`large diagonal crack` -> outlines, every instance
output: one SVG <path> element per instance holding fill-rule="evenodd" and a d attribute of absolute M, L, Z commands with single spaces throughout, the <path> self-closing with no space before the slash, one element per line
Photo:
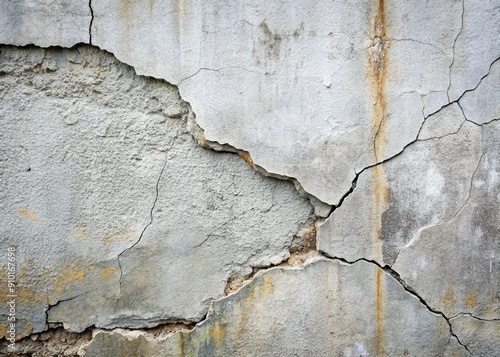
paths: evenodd
<path fill-rule="evenodd" d="M 400 275 L 391 267 L 387 265 L 383 266 L 374 260 L 370 260 L 365 258 L 360 258 L 354 261 L 349 261 L 341 257 L 332 256 L 325 252 L 322 251 L 318 252 L 327 259 L 335 261 L 339 261 L 346 264 L 351 265 L 355 264 L 361 261 L 377 266 L 377 267 L 393 277 L 403 288 L 409 294 L 418 299 L 423 306 L 429 311 L 434 314 L 441 316 L 447 323 L 449 328 L 450 335 L 454 337 L 459 344 L 472 356 L 471 352 L 465 344 L 461 342 L 457 335 L 454 332 L 450 321 L 451 319 L 443 313 L 443 312 L 432 307 L 417 293 L 415 289 L 408 285 Z"/>
<path fill-rule="evenodd" d="M 332 215 L 334 211 L 340 208 L 345 199 L 353 193 L 357 185 L 358 180 L 361 174 L 366 171 L 377 166 L 382 165 L 398 157 L 403 154 L 406 149 L 415 143 L 419 141 L 418 137 L 419 137 L 421 131 L 425 123 L 425 118 L 424 118 L 414 140 L 413 140 L 408 143 L 397 153 L 385 159 L 365 167 L 359 171 L 355 173 L 355 177 L 351 182 L 351 186 L 346 192 L 340 199 L 336 205 L 333 205 L 326 219 L 327 219 Z"/>

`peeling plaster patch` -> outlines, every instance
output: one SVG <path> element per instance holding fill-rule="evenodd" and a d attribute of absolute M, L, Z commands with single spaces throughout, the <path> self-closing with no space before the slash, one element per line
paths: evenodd
<path fill-rule="evenodd" d="M 174 87 L 163 81 L 136 75 L 131 68 L 119 62 L 110 54 L 89 46 L 78 46 L 72 49 L 27 47 L 19 48 L 5 46 L 0 49 L 1 83 L 0 92 L 4 101 L 0 113 L 3 120 L 0 147 L 4 155 L 4 178 L 0 182 L 2 196 L 1 247 L 11 243 L 19 247 L 18 259 L 24 272 L 20 277 L 21 287 L 31 289 L 19 303 L 18 317 L 20 337 L 47 329 L 47 321 L 51 326 L 63 324 L 70 331 L 82 331 L 92 325 L 99 327 L 151 327 L 167 322 L 198 322 L 205 316 L 211 299 L 222 296 L 229 277 L 247 276 L 254 269 L 280 263 L 290 257 L 289 248 L 295 235 L 311 218 L 312 208 L 307 199 L 299 196 L 292 183 L 262 176 L 237 155 L 206 150 L 197 145 L 187 130 L 188 117 L 194 115 Z M 41 298 L 35 297 L 34 291 L 43 292 Z M 0 314 L 5 317 L 5 308 L 0 306 Z"/>

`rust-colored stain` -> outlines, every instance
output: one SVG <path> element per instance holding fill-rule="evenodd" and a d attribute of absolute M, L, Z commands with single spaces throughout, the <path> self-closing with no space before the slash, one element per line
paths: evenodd
<path fill-rule="evenodd" d="M 445 304 L 455 303 L 456 301 L 454 294 L 454 289 L 452 285 L 448 285 L 446 289 L 445 295 L 442 296 L 441 301 Z"/>
<path fill-rule="evenodd" d="M 253 309 L 255 305 L 255 300 L 258 299 L 263 300 L 268 296 L 273 294 L 275 290 L 273 275 L 269 273 L 265 273 L 257 279 L 247 286 L 248 290 L 239 291 L 240 293 L 245 294 L 240 306 L 241 311 L 237 326 L 237 331 L 236 335 L 238 339 L 242 338 L 243 334 L 248 331 L 247 329 L 249 325 L 249 320 L 253 315 Z"/>
<path fill-rule="evenodd" d="M 465 304 L 470 308 L 475 308 L 478 304 L 475 293 L 473 292 L 471 292 L 465 300 Z"/>
<path fill-rule="evenodd" d="M 451 284 L 449 284 L 446 288 L 445 294 L 441 297 L 441 300 L 444 305 L 444 308 L 445 312 L 450 312 L 453 308 L 456 302 L 455 291 L 455 287 Z"/>
<path fill-rule="evenodd" d="M 387 125 L 386 121 L 387 117 L 386 81 L 388 74 L 388 57 L 389 43 L 387 34 L 386 17 L 386 0 L 377 0 L 376 5 L 376 12 L 373 24 L 373 32 L 372 45 L 369 52 L 368 62 L 370 69 L 370 86 L 373 97 L 374 106 L 373 115 L 374 113 L 372 132 L 374 155 L 375 161 L 378 162 L 382 160 L 387 134 Z M 375 203 L 373 212 L 374 232 L 374 247 L 376 254 L 376 258 L 379 262 L 383 262 L 381 237 L 382 225 L 382 215 L 389 205 L 389 188 L 386 182 L 385 171 L 382 166 L 376 166 L 373 171 L 372 175 Z M 376 279 L 375 293 L 376 307 L 375 315 L 376 321 L 376 335 L 375 340 L 376 356 L 384 356 L 384 329 L 383 322 L 384 318 L 383 303 L 384 294 L 383 287 L 383 271 L 378 268 Z"/>
<path fill-rule="evenodd" d="M 25 208 L 18 208 L 17 210 L 18 214 L 26 218 L 32 222 L 35 223 L 39 223 L 39 220 L 36 213 Z"/>
<path fill-rule="evenodd" d="M 37 291 L 36 288 L 32 288 L 27 286 L 18 285 L 19 282 L 25 282 L 29 280 L 26 277 L 28 273 L 27 269 L 22 266 L 19 270 L 19 274 L 17 277 L 17 282 L 15 286 L 16 303 L 21 304 L 21 303 L 26 307 L 33 305 L 42 301 L 47 301 L 47 295 L 43 292 Z M 0 291 L 0 305 L 4 306 L 8 301 L 11 297 L 8 296 L 8 288 L 6 283 L 5 285 L 5 290 Z M 8 272 L 6 268 L 0 268 L 0 276 L 7 276 L 7 272 Z"/>
<path fill-rule="evenodd" d="M 372 132 L 375 158 L 378 162 L 383 152 L 387 134 L 386 129 L 387 106 L 386 95 L 386 91 L 385 87 L 388 74 L 388 58 L 389 42 L 387 37 L 386 20 L 386 7 L 385 0 L 378 0 L 378 5 L 377 12 L 374 23 L 372 45 L 369 54 L 369 62 L 371 73 L 371 87 L 374 98 L 374 124 L 372 128 Z"/>
<path fill-rule="evenodd" d="M 182 332 L 176 335 L 178 335 L 178 347 L 180 352 L 179 356 L 182 357 L 186 356 L 185 342 L 184 337 L 185 336 Z"/>
<path fill-rule="evenodd" d="M 376 284 L 376 333 L 375 346 L 377 355 L 383 355 L 384 347 L 384 338 L 383 315 L 383 281 L 382 281 L 384 272 L 381 269 L 377 269 Z"/>
<path fill-rule="evenodd" d="M 254 167 L 254 163 L 253 160 L 248 152 L 243 151 L 239 151 L 238 153 L 241 158 L 251 167 L 253 168 Z"/>
<path fill-rule="evenodd" d="M 116 272 L 116 268 L 112 267 L 107 267 L 102 270 L 101 275 L 106 278 L 112 275 Z"/>
<path fill-rule="evenodd" d="M 189 2 L 188 0 L 172 0 L 172 3 L 174 10 L 178 15 L 178 20 L 182 19 L 184 25 L 185 23 L 186 25 L 187 16 L 188 12 Z"/>
<path fill-rule="evenodd" d="M 61 272 L 61 276 L 57 279 L 56 284 L 55 290 L 57 295 L 62 295 L 63 291 L 67 289 L 71 285 L 72 285 L 76 282 L 82 281 L 85 278 L 86 272 L 84 269 L 77 268 L 75 264 L 72 264 L 69 269 L 66 269 Z"/>

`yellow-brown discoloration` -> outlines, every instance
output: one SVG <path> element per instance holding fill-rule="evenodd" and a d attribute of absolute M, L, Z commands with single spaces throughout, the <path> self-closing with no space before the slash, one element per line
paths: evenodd
<path fill-rule="evenodd" d="M 224 331 L 221 327 L 219 323 L 220 322 L 215 322 L 213 326 L 210 329 L 209 334 L 210 338 L 214 341 L 217 347 L 221 347 L 223 342 L 224 336 Z"/>
<path fill-rule="evenodd" d="M 130 16 L 132 8 L 133 1 L 131 0 L 122 0 L 120 8 L 120 14 L 121 18 L 127 18 Z"/>
<path fill-rule="evenodd" d="M 369 62 L 371 73 L 371 88 L 374 99 L 374 124 L 372 128 L 372 133 L 374 144 L 374 152 L 376 161 L 380 160 L 383 153 L 387 133 L 386 132 L 387 103 L 386 96 L 386 89 L 385 87 L 388 74 L 388 58 L 389 42 L 387 37 L 386 18 L 386 0 L 378 0 L 378 7 L 374 22 L 372 45 L 369 54 Z"/>
<path fill-rule="evenodd" d="M 132 229 L 128 228 L 124 228 L 116 232 L 105 235 L 102 239 L 102 242 L 106 245 L 107 245 L 114 241 L 118 241 L 127 240 L 131 235 L 135 233 Z"/>
<path fill-rule="evenodd" d="M 251 157 L 249 153 L 243 151 L 239 151 L 241 152 L 238 152 L 239 156 L 251 167 L 253 168 L 254 167 L 254 163 L 252 158 Z"/>
<path fill-rule="evenodd" d="M 372 132 L 375 162 L 380 162 L 383 158 L 387 132 L 387 101 L 386 97 L 387 59 L 389 44 L 387 35 L 386 16 L 386 0 L 377 0 L 376 7 L 376 13 L 373 25 L 373 38 L 368 60 L 370 71 L 370 87 L 372 92 L 374 105 L 374 114 Z M 379 262 L 383 262 L 381 237 L 382 225 L 382 215 L 389 205 L 389 188 L 386 182 L 384 168 L 381 166 L 376 166 L 373 171 L 374 196 L 375 202 L 373 214 L 374 230 L 374 247 L 376 254 L 376 258 Z M 376 309 L 375 313 L 376 323 L 376 336 L 375 343 L 377 356 L 382 356 L 384 353 L 383 304 L 383 271 L 379 269 L 377 272 L 375 289 L 376 299 Z"/>
<path fill-rule="evenodd" d="M 16 329 L 15 340 L 18 341 L 25 337 L 30 335 L 33 331 L 33 327 L 31 324 L 27 323 L 21 324 L 18 319 L 16 322 Z M 0 323 L 0 340 L 6 337 L 7 337 L 7 331 L 9 327 L 8 324 Z M 22 326 L 22 329 L 19 327 Z"/>
<path fill-rule="evenodd" d="M 182 10 L 181 8 L 182 15 L 185 21 L 187 18 L 189 4 L 189 1 L 187 0 L 182 0 Z"/>
<path fill-rule="evenodd" d="M 185 26 L 187 18 L 189 4 L 189 0 L 172 0 L 172 3 L 174 10 L 178 15 L 178 20 L 182 19 L 183 27 Z M 179 20 L 179 24 L 180 26 L 180 22 Z"/>
<path fill-rule="evenodd" d="M 383 355 L 384 338 L 383 317 L 383 280 L 382 282 L 383 276 L 383 272 L 381 269 L 377 269 L 376 284 L 376 337 L 375 344 L 377 355 Z"/>
<path fill-rule="evenodd" d="M 106 278 L 112 275 L 116 272 L 116 268 L 112 267 L 107 267 L 102 270 L 101 275 Z"/>
<path fill-rule="evenodd" d="M 153 13 L 153 11 L 155 4 L 155 0 L 149 0 L 149 11 L 150 17 Z"/>
<path fill-rule="evenodd" d="M 69 269 L 66 269 L 61 272 L 61 276 L 57 279 L 56 284 L 55 290 L 57 295 L 62 296 L 63 292 L 67 290 L 76 282 L 82 281 L 86 275 L 86 270 L 76 267 L 76 265 L 72 264 Z"/>
<path fill-rule="evenodd" d="M 470 308 L 475 308 L 478 304 L 475 293 L 473 292 L 471 292 L 465 300 L 465 304 Z"/>
<path fill-rule="evenodd" d="M 241 311 L 236 334 L 239 339 L 244 333 L 249 324 L 248 325 L 249 317 L 253 314 L 253 309 L 256 303 L 255 301 L 258 300 L 262 301 L 264 299 L 275 291 L 274 282 L 272 275 L 273 274 L 265 273 L 260 278 L 256 279 L 249 285 L 246 287 L 250 289 L 245 291 L 245 295 L 244 299 L 242 299 L 240 307 Z"/>
<path fill-rule="evenodd" d="M 20 208 L 17 209 L 18 214 L 23 217 L 28 219 L 29 220 L 34 223 L 39 223 L 39 220 L 36 213 L 25 208 L 20 207 Z"/>
<path fill-rule="evenodd" d="M 2 323 L 0 323 L 0 339 L 2 339 L 6 336 L 5 334 L 7 330 L 7 325 Z"/>
<path fill-rule="evenodd" d="M 27 307 L 43 301 L 47 300 L 47 295 L 42 292 L 36 291 L 36 288 L 29 287 L 16 284 L 15 288 L 16 294 L 16 303 L 25 307 Z M 9 299 L 7 291 L 8 288 L 6 283 L 0 291 L 0 305 L 5 305 Z M 20 268 L 17 278 L 17 282 L 24 282 L 28 281 L 27 277 L 28 273 L 27 269 Z M 0 268 L 0 276 L 7 276 L 7 268 Z"/>
<path fill-rule="evenodd" d="M 75 232 L 74 230 L 76 237 L 80 240 L 86 240 L 88 237 L 88 231 L 86 226 L 82 224 L 81 224 L 77 226 L 76 225 Z"/>
<path fill-rule="evenodd" d="M 445 294 L 441 297 L 441 301 L 444 303 L 445 307 L 445 311 L 448 312 L 452 311 L 454 306 L 456 302 L 455 293 L 455 289 L 453 285 L 449 284 L 446 289 Z"/>

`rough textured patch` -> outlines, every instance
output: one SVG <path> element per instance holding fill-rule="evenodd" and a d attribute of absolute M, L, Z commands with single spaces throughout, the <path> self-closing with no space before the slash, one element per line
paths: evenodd
<path fill-rule="evenodd" d="M 438 0 L 405 4 L 378 2 L 346 3 L 285 1 L 278 4 L 265 4 L 248 0 L 240 3 L 151 1 L 147 4 L 116 0 L 92 2 L 93 18 L 91 29 L 93 43 L 116 54 L 119 59 L 134 66 L 139 73 L 165 79 L 179 85 L 182 96 L 192 104 L 199 123 L 206 131 L 206 138 L 250 151 L 254 162 L 269 172 L 297 178 L 306 191 L 328 204 L 336 204 L 349 187 L 356 171 L 397 153 L 415 137 L 425 114 L 438 109 L 448 102 L 449 68 L 453 60 L 453 47 L 461 26 L 462 4 L 457 2 L 444 3 Z"/>
<path fill-rule="evenodd" d="M 422 228 L 409 246 L 399 256 L 393 267 L 409 285 L 419 293 L 429 305 L 450 317 L 462 313 L 469 313 L 474 316 L 487 319 L 500 318 L 500 242 L 498 238 L 500 234 L 500 182 L 499 178 L 500 164 L 500 121 L 482 126 L 482 138 L 481 159 L 478 163 L 470 182 L 470 191 L 467 195 L 467 199 L 450 219 Z M 449 199 L 456 199 L 456 195 L 449 195 Z"/>
<path fill-rule="evenodd" d="M 493 319 L 499 319 L 499 160 L 500 6 L 497 0 L 357 1 L 228 1 L 174 0 L 124 1 L 4 0 L 0 5 L 0 44 L 70 47 L 80 42 L 95 44 L 133 67 L 138 73 L 163 80 L 140 77 L 106 53 L 80 46 L 73 50 L 28 48 L 0 51 L 0 122 L 0 248 L 17 243 L 19 255 L 18 337 L 47 328 L 47 321 L 78 331 L 90 325 L 135 328 L 177 321 L 200 321 L 213 298 L 233 291 L 258 271 L 294 255 L 287 263 L 300 264 L 318 253 L 311 223 L 323 223 L 318 217 L 309 217 L 311 206 L 298 197 L 290 184 L 262 178 L 252 170 L 292 180 L 314 203 L 317 214 L 328 219 L 319 230 L 319 248 L 328 255 L 350 260 L 368 259 L 393 268 L 392 272 L 432 310 L 444 312 L 474 355 L 491 355 L 498 348 Z M 186 337 L 182 346 L 196 353 L 230 354 L 225 348 L 234 341 L 242 356 L 260 348 L 274 351 L 264 335 L 262 347 L 251 337 L 237 340 L 226 313 L 242 294 L 217 303 L 221 313 Z M 157 348 L 170 348 L 172 355 L 181 347 L 142 331 L 117 331 L 109 333 L 97 332 L 95 345 L 110 353 L 119 351 L 156 354 Z M 272 305 L 265 295 L 254 297 L 262 319 L 249 329 L 266 330 L 269 317 L 288 307 L 288 300 Z M 307 325 L 310 316 L 322 323 L 333 323 L 323 316 L 297 308 L 290 341 L 304 341 L 293 327 Z M 367 303 L 358 312 L 357 305 L 334 305 L 332 317 L 343 314 L 350 321 L 374 307 Z M 458 339 L 450 338 L 447 344 L 437 343 L 436 355 L 462 355 L 466 352 Z M 357 274 L 344 273 L 352 279 L 320 289 L 356 289 Z M 210 153 L 196 146 L 188 131 L 201 146 L 238 152 L 250 167 L 235 155 Z M 366 345 L 352 345 L 337 354 L 364 355 Z M 383 273 L 376 275 L 376 296 L 383 297 L 382 283 Z M 286 273 L 286 288 L 302 273 Z M 403 311 L 397 316 L 403 321 L 421 322 Z M 212 331 L 216 342 L 208 342 L 202 331 Z M 342 330 L 318 343 L 335 338 L 345 338 Z M 405 328 L 412 340 L 422 332 Z M 409 354 L 396 348 L 383 354 Z M 304 285 L 318 281 L 304 274 Z M 394 340 L 406 341 L 407 337 L 396 334 Z M 6 332 L 0 320 L 0 338 Z M 383 307 L 381 297 L 374 304 Z"/>
<path fill-rule="evenodd" d="M 420 355 L 433 356 L 442 354 L 453 341 L 446 319 L 432 313 L 394 279 L 373 264 L 362 262 L 351 265 L 346 265 L 337 261 L 320 260 L 309 264 L 304 269 L 273 269 L 258 275 L 255 280 L 237 293 L 213 304 L 207 320 L 190 332 L 182 332 L 167 337 L 155 338 L 142 334 L 134 336 L 123 332 L 97 332 L 87 352 L 86 356 L 98 356 L 105 352 L 112 356 L 119 356 L 132 348 L 141 356 L 154 355 L 177 356 L 275 356 L 279 355 L 294 356 L 389 356 Z M 356 305 L 356 312 L 352 311 L 352 305 Z"/>
<path fill-rule="evenodd" d="M 92 324 L 101 327 L 126 326 L 130 327 L 153 326 L 161 322 L 178 320 L 197 321 L 203 317 L 212 298 L 222 295 L 228 277 L 251 274 L 253 267 L 279 263 L 289 256 L 288 248 L 295 234 L 307 221 L 312 209 L 305 199 L 299 197 L 291 183 L 262 177 L 235 154 L 222 154 L 200 148 L 186 131 L 186 116 L 192 115 L 175 88 L 162 81 L 138 76 L 129 67 L 118 62 L 109 54 L 90 47 L 80 46 L 73 50 L 5 47 L 1 49 L 1 93 L 4 103 L 0 111 L 2 121 L 1 144 L 2 160 L 0 241 L 2 249 L 9 245 L 17 246 L 19 276 L 18 331 L 21 336 L 47 329 L 45 310 L 51 323 L 61 323 L 71 331 L 81 331 Z M 2 300 L 6 296 L 2 283 Z"/>
<path fill-rule="evenodd" d="M 16 343 L 17 349 L 14 355 L 20 357 L 52 357 L 57 356 L 74 357 L 83 356 L 85 347 L 90 343 L 92 337 L 92 331 L 87 331 L 83 333 L 70 333 L 59 327 L 58 329 L 46 331 L 39 334 L 33 334 Z M 0 342 L 0 347 L 2 352 L 7 350 L 7 344 L 4 340 Z M 5 354 L 0 354 L 2 357 Z"/>

